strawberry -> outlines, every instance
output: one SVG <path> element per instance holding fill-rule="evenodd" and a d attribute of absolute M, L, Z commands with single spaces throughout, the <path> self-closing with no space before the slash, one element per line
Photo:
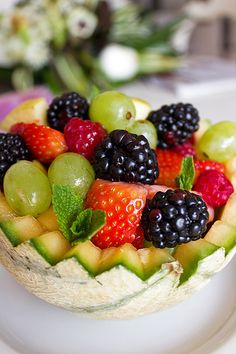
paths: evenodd
<path fill-rule="evenodd" d="M 92 242 L 97 246 L 103 249 L 114 246 L 118 246 L 127 243 L 132 243 L 135 238 L 135 232 L 140 222 L 142 211 L 145 205 L 147 193 L 147 190 L 142 185 L 132 184 L 121 182 L 112 182 L 100 179 L 97 179 L 93 184 L 88 192 L 86 200 L 86 207 L 88 208 L 104 210 L 106 213 L 106 225 L 92 238 Z"/>
<path fill-rule="evenodd" d="M 197 160 L 194 162 L 195 168 L 195 179 L 197 179 L 199 175 L 209 170 L 214 170 L 220 172 L 224 174 L 225 172 L 225 168 L 224 164 L 211 160 Z"/>
<path fill-rule="evenodd" d="M 176 188 L 177 186 L 175 180 L 176 178 L 180 173 L 183 157 L 175 152 L 169 149 L 158 149 L 160 148 L 156 149 L 156 153 L 160 172 L 158 179 L 156 180 L 156 184 L 164 185 L 168 187 L 171 187 Z"/>
<path fill-rule="evenodd" d="M 11 132 L 15 134 L 19 134 L 23 139 L 28 148 L 34 157 L 43 163 L 47 164 L 52 162 L 58 155 L 63 153 L 67 151 L 67 147 L 65 141 L 64 136 L 62 133 L 47 126 L 39 125 L 32 123 L 27 124 L 25 123 L 17 123 L 11 127 Z"/>
<path fill-rule="evenodd" d="M 144 248 L 144 235 L 143 228 L 140 226 L 138 226 L 135 232 L 135 238 L 133 242 L 132 243 L 135 248 L 136 246 L 136 249 L 139 249 Z"/>
<path fill-rule="evenodd" d="M 147 195 L 147 199 L 152 199 L 157 192 L 162 191 L 160 192 L 165 192 L 169 189 L 171 188 L 164 185 L 145 185 L 147 184 L 143 185 L 146 189 L 148 194 Z"/>

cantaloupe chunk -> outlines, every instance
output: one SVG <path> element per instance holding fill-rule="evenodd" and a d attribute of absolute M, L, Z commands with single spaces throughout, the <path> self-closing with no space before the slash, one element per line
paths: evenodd
<path fill-rule="evenodd" d="M 1 228 L 13 246 L 17 246 L 18 245 L 25 241 L 32 239 L 30 238 L 36 237 L 42 234 L 44 230 L 43 229 L 43 228 L 37 220 L 33 216 L 27 215 L 29 216 L 17 217 L 13 218 L 6 221 L 3 221 L 0 225 Z"/>
<path fill-rule="evenodd" d="M 69 250 L 71 248 L 70 244 L 65 238 L 61 232 L 57 231 L 53 231 L 53 232 L 46 233 L 38 237 L 31 239 L 31 243 L 38 252 L 52 265 L 54 265 L 60 261 L 63 257 Z"/>

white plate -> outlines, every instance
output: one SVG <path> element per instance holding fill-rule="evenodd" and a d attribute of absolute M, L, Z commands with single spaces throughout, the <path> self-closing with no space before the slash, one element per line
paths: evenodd
<path fill-rule="evenodd" d="M 207 287 L 187 301 L 168 310 L 155 314 L 133 320 L 123 321 L 101 321 L 82 318 L 77 315 L 55 307 L 44 302 L 29 293 L 22 287 L 4 270 L 0 268 L 0 281 L 1 285 L 0 298 L 0 349 L 1 354 L 121 354 L 204 354 L 208 353 L 229 354 L 236 352 L 236 279 L 235 275 L 236 259 L 234 259 L 227 268 L 213 278 Z"/>

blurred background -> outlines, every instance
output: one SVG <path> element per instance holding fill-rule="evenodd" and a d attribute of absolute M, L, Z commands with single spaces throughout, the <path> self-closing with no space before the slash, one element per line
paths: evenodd
<path fill-rule="evenodd" d="M 196 21 L 189 44 L 188 53 L 191 54 L 200 54 L 217 56 L 231 58 L 236 58 L 236 2 L 233 0 L 229 1 L 215 0 L 201 0 L 197 1 L 185 0 L 155 0 L 149 1 L 150 5 L 155 9 L 164 13 L 177 13 L 182 8 L 184 12 Z M 148 2 L 143 0 L 143 4 Z"/>
<path fill-rule="evenodd" d="M 63 91 L 78 91 L 83 95 L 89 97 L 99 90 L 127 87 L 131 84 L 150 83 L 182 97 L 191 97 L 195 95 L 204 95 L 210 92 L 236 88 L 236 0 L 140 0 L 136 1 L 126 0 L 19 0 L 0 1 L 0 92 L 6 92 L 10 90 L 24 91 L 36 86 L 57 94 Z M 38 95 L 38 91 L 28 91 L 30 96 Z"/>

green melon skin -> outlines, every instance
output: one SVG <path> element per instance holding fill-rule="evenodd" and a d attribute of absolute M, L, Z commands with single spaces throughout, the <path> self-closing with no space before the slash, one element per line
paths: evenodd
<path fill-rule="evenodd" d="M 227 224 L 224 221 L 220 220 L 218 222 L 217 220 L 209 231 L 205 238 L 206 240 L 215 244 L 221 247 L 224 247 L 226 255 L 225 260 L 222 266 L 222 268 L 226 266 L 231 260 L 234 256 L 236 252 L 236 224 L 235 226 Z M 231 222 L 234 223 L 234 221 Z"/>
<path fill-rule="evenodd" d="M 16 246 L 23 242 L 28 240 L 33 237 L 39 236 L 43 233 L 43 229 L 39 222 L 32 216 L 25 216 L 23 217 L 16 217 L 12 219 L 7 220 L 0 223 L 0 227 L 3 231 L 8 239 L 9 239 L 13 246 Z"/>
<path fill-rule="evenodd" d="M 39 235 L 32 237 L 32 226 L 30 233 L 23 228 L 19 228 L 21 218 L 14 218 L 1 223 L 1 227 L 5 222 L 5 229 L 0 232 L 0 261 L 13 276 L 32 293 L 50 303 L 92 318 L 107 319 L 123 319 L 135 317 L 158 311 L 173 305 L 187 298 L 207 284 L 213 275 L 227 264 L 229 257 L 236 250 L 235 226 L 226 223 L 228 206 L 232 215 L 232 207 L 236 214 L 236 200 L 234 195 L 229 201 L 224 209 L 220 220 L 215 223 L 204 239 L 179 246 L 172 256 L 164 250 L 158 250 L 158 259 L 153 258 L 151 262 L 145 258 L 145 250 L 139 250 L 134 256 L 131 245 L 123 255 L 115 252 L 115 257 L 107 255 L 101 263 L 99 251 L 94 253 L 98 257 L 87 257 L 91 250 L 91 246 L 75 246 L 67 251 L 63 250 L 60 255 L 54 246 L 50 246 L 50 242 L 46 241 L 45 230 Z M 136 254 L 140 255 L 142 267 L 137 259 Z M 54 250 L 53 261 L 55 265 L 51 266 L 52 260 L 52 250 Z M 15 238 L 20 243 L 16 246 Z"/>
<path fill-rule="evenodd" d="M 50 265 L 54 265 L 61 261 L 66 252 L 71 248 L 70 244 L 69 243 L 62 234 L 61 232 L 57 231 L 52 231 L 54 232 L 49 232 L 42 235 L 34 238 L 30 240 L 30 241 L 33 246 L 38 252 Z"/>
<path fill-rule="evenodd" d="M 216 221 L 209 231 L 205 238 L 205 240 L 206 240 L 215 244 L 221 247 L 224 247 L 226 255 L 228 255 L 234 248 L 236 244 L 236 226 L 229 225 L 220 220 Z"/>
<path fill-rule="evenodd" d="M 117 266 L 122 266 L 138 276 L 139 278 L 144 279 L 144 270 L 139 256 L 136 250 L 132 245 L 130 248 L 130 245 L 126 244 L 122 250 L 118 250 L 118 249 L 112 247 L 112 248 L 108 250 L 111 251 L 108 256 L 107 254 L 106 257 L 102 257 L 100 261 L 99 268 L 100 273 L 107 272 L 108 272 L 113 268 Z M 109 252 L 104 252 L 107 253 Z"/>
<path fill-rule="evenodd" d="M 91 243 L 89 242 L 85 242 L 77 245 L 72 248 L 65 254 L 64 259 L 68 259 L 73 258 L 77 261 L 79 265 L 83 266 L 87 271 L 91 277 L 95 277 L 98 273 L 98 263 L 101 255 L 101 251 L 98 247 L 93 247 Z"/>
<path fill-rule="evenodd" d="M 208 257 L 210 257 L 214 254 L 221 254 L 221 258 L 219 255 L 219 264 L 221 267 L 221 261 L 223 264 L 225 252 L 223 248 L 219 250 L 219 247 L 212 243 L 206 241 L 206 239 L 199 239 L 199 240 L 178 246 L 174 253 L 174 258 L 179 261 L 183 268 L 183 272 L 180 279 L 180 284 L 182 284 L 189 280 L 194 274 L 198 273 L 198 269 L 201 264 L 202 267 L 203 262 L 207 261 Z M 209 272 L 211 275 L 211 271 L 209 268 Z M 213 268 L 215 270 L 215 263 Z"/>

